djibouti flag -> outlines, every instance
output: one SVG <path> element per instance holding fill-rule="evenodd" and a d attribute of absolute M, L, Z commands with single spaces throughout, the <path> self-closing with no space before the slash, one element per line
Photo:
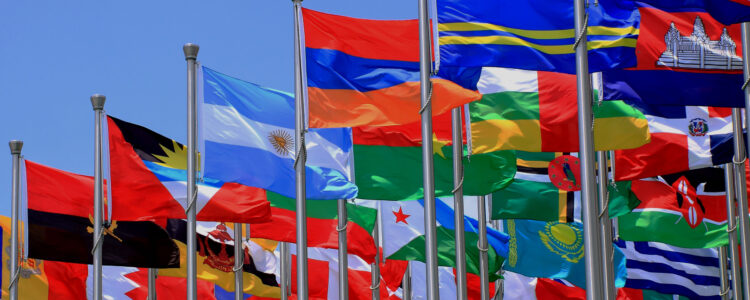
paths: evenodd
<path fill-rule="evenodd" d="M 383 233 L 387 237 L 383 242 L 383 254 L 387 259 L 402 260 L 413 260 L 425 262 L 425 246 L 424 211 L 423 200 L 412 200 L 410 201 L 379 201 Z M 452 208 L 440 200 L 436 199 L 438 262 L 440 266 L 455 267 L 455 239 L 454 212 Z M 498 272 L 501 268 L 508 251 L 508 236 L 488 227 L 487 236 L 489 248 L 488 255 L 490 281 L 500 278 Z M 464 216 L 467 273 L 479 274 L 479 252 L 477 248 L 478 236 L 478 224 L 477 220 Z"/>

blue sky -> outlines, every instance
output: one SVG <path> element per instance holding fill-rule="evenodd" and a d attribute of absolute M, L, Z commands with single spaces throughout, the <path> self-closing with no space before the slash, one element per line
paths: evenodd
<path fill-rule="evenodd" d="M 0 9 L 0 140 L 5 158 L 0 160 L 0 199 L 5 199 L 0 206 L 0 215 L 10 215 L 11 160 L 6 141 L 17 138 L 24 141 L 23 155 L 27 159 L 68 171 L 93 175 L 93 113 L 89 100 L 91 94 L 100 93 L 107 96 L 106 111 L 113 116 L 142 125 L 184 143 L 186 135 L 186 66 L 182 50 L 183 43 L 192 42 L 202 46 L 198 58 L 203 64 L 221 72 L 265 86 L 292 92 L 293 82 L 293 35 L 292 2 L 288 0 L 244 1 L 1 1 Z M 391 0 L 366 1 L 348 0 L 309 0 L 302 3 L 305 7 L 331 13 L 371 19 L 416 19 L 417 1 Z"/>

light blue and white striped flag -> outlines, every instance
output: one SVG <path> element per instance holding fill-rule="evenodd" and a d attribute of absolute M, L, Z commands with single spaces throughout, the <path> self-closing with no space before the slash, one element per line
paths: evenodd
<path fill-rule="evenodd" d="M 294 98 L 291 94 L 263 87 L 231 77 L 203 67 L 203 99 L 200 110 L 200 119 L 202 131 L 202 141 L 204 146 L 205 177 L 266 189 L 288 197 L 295 197 L 295 173 L 293 167 L 295 158 L 294 135 Z M 328 129 L 310 129 L 306 136 L 307 155 L 306 170 L 306 194 L 308 199 L 350 199 L 357 195 L 357 187 L 350 181 L 351 175 L 350 165 L 352 146 L 351 128 L 332 128 Z"/>
<path fill-rule="evenodd" d="M 675 294 L 685 296 L 691 299 L 721 299 L 719 259 L 717 250 L 709 248 L 703 249 L 699 248 L 693 249 L 677 247 L 661 243 L 651 242 L 635 242 L 619 240 L 616 244 L 626 256 L 627 278 L 625 287 L 637 289 L 649 289 L 665 294 Z"/>

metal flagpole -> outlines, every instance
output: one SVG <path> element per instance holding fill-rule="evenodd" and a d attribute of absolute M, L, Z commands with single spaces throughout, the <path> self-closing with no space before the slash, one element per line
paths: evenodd
<path fill-rule="evenodd" d="M 285 242 L 281 242 L 280 245 L 280 280 L 281 300 L 287 300 L 289 295 L 289 279 L 290 275 L 289 256 L 289 244 Z"/>
<path fill-rule="evenodd" d="M 584 244 L 586 272 L 586 289 L 587 299 L 604 299 L 604 291 L 601 280 L 603 276 L 602 269 L 598 266 L 602 263 L 601 233 L 597 215 L 599 211 L 596 194 L 596 177 L 595 173 L 593 141 L 592 99 L 591 82 L 588 67 L 588 60 L 586 30 L 587 26 L 586 0 L 575 0 L 575 24 L 576 40 L 574 45 L 576 57 L 577 91 L 579 134 L 579 142 L 580 148 L 579 153 L 581 164 L 581 199 L 583 210 Z"/>
<path fill-rule="evenodd" d="M 738 246 L 737 227 L 737 217 L 735 195 L 735 186 L 733 178 L 734 170 L 734 165 L 730 163 L 724 165 L 727 214 L 728 248 L 731 259 L 731 282 L 733 299 L 741 299 L 741 281 L 738 279 L 741 278 L 740 272 L 740 251 Z"/>
<path fill-rule="evenodd" d="M 426 291 L 427 299 L 439 299 L 439 286 L 437 252 L 436 221 L 434 182 L 434 171 L 433 160 L 431 95 L 432 91 L 431 72 L 431 63 L 432 59 L 431 52 L 428 0 L 418 0 L 418 8 L 420 51 L 420 67 L 421 117 L 423 180 L 424 197 L 425 247 L 426 273 L 427 284 Z"/>
<path fill-rule="evenodd" d="M 103 228 L 103 177 L 102 154 L 102 119 L 103 109 L 106 99 L 103 95 L 96 94 L 89 97 L 95 114 L 95 155 L 94 190 L 93 245 L 92 253 L 93 257 L 93 294 L 94 300 L 102 300 L 102 266 L 103 260 L 102 256 Z"/>
<path fill-rule="evenodd" d="M 750 221 L 748 217 L 748 205 L 745 166 L 746 157 L 741 119 L 741 108 L 732 108 L 732 116 L 734 140 L 734 156 L 733 160 L 734 166 L 734 172 L 735 194 L 739 209 L 739 215 L 741 256 L 741 260 L 747 266 L 747 262 L 750 261 L 750 247 Z M 742 270 L 743 291 L 750 291 L 750 268 L 744 267 Z M 750 299 L 750 293 L 745 293 L 745 300 Z M 743 23 L 743 29 L 745 28 Z"/>
<path fill-rule="evenodd" d="M 20 174 L 21 152 L 23 146 L 23 142 L 19 140 L 11 140 L 9 143 L 10 150 L 12 157 L 12 179 L 11 202 L 11 247 L 10 268 L 11 280 L 9 286 L 10 300 L 18 300 L 18 283 L 20 271 L 19 246 L 19 227 L 21 184 Z"/>
<path fill-rule="evenodd" d="M 347 230 L 348 218 L 346 205 L 348 200 L 342 199 L 338 199 L 338 225 L 337 229 L 338 233 L 338 260 L 339 272 L 338 276 L 339 286 L 338 293 L 339 291 L 339 299 L 348 299 L 348 259 L 347 236 Z"/>
<path fill-rule="evenodd" d="M 302 47 L 300 23 L 301 7 L 302 0 L 292 0 L 293 4 L 294 18 L 294 59 L 295 65 L 294 69 L 295 89 L 295 150 L 296 156 L 294 164 L 295 172 L 296 200 L 296 221 L 297 283 L 297 297 L 304 300 L 308 299 L 308 265 L 306 203 L 305 167 L 306 159 L 305 136 L 305 115 L 302 64 L 303 60 L 302 53 Z"/>
<path fill-rule="evenodd" d="M 607 152 L 603 151 L 597 151 L 598 179 L 598 193 L 601 210 L 599 214 L 599 219 L 601 226 L 602 254 L 603 262 L 602 260 L 603 281 L 605 292 L 605 300 L 614 300 L 616 296 L 616 289 L 614 283 L 614 270 L 613 261 L 614 251 L 612 241 L 612 224 L 609 218 L 608 210 L 609 202 L 609 197 L 607 188 L 608 182 Z"/>
<path fill-rule="evenodd" d="M 234 223 L 234 267 L 233 267 L 235 283 L 234 282 L 235 292 L 235 300 L 243 300 L 244 285 L 243 284 L 243 270 L 244 260 L 242 232 L 242 223 Z"/>
<path fill-rule="evenodd" d="M 378 208 L 377 216 L 375 221 L 375 225 L 373 231 L 373 237 L 375 245 L 376 250 L 376 254 L 375 261 L 371 266 L 371 285 L 370 287 L 372 295 L 372 300 L 379 300 L 380 298 L 379 290 L 380 285 L 380 281 L 379 264 L 381 260 L 380 243 L 380 213 Z M 339 270 L 340 273 L 343 270 Z"/>
<path fill-rule="evenodd" d="M 503 299 L 504 290 L 504 284 L 503 279 L 498 279 L 494 282 L 495 284 L 495 291 L 494 296 L 490 297 L 493 299 Z M 491 217 L 493 210 L 493 195 L 489 194 L 487 197 L 487 206 Z M 497 230 L 501 230 L 497 220 L 490 219 L 489 223 L 491 228 Z M 502 273 L 502 269 L 498 272 Z"/>
<path fill-rule="evenodd" d="M 722 246 L 717 248 L 719 255 L 720 278 L 720 282 L 721 294 L 720 292 L 721 299 L 729 299 L 729 282 L 727 266 L 728 258 L 727 250 L 728 252 L 727 246 Z"/>
<path fill-rule="evenodd" d="M 486 196 L 478 196 L 478 235 L 479 235 L 477 247 L 479 251 L 480 285 L 481 300 L 489 300 L 489 284 L 488 247 L 487 233 L 486 210 Z"/>
<path fill-rule="evenodd" d="M 411 270 L 410 263 L 411 262 L 407 261 L 407 267 L 404 276 L 402 280 L 402 300 L 411 300 L 412 296 L 411 281 Z"/>
<path fill-rule="evenodd" d="M 187 112 L 188 116 L 187 129 L 187 190 L 188 200 L 186 212 L 187 220 L 187 285 L 187 300 L 197 300 L 197 258 L 196 253 L 197 249 L 196 238 L 196 213 L 197 187 L 196 183 L 197 167 L 197 142 L 197 124 L 196 109 L 197 103 L 196 92 L 196 81 L 197 67 L 196 62 L 199 46 L 191 43 L 188 43 L 183 46 L 183 50 L 187 64 Z"/>
<path fill-rule="evenodd" d="M 467 299 L 467 287 L 466 266 L 465 243 L 464 214 L 463 183 L 464 179 L 463 168 L 463 138 L 461 118 L 461 108 L 457 107 L 452 110 L 452 145 L 453 154 L 454 210 L 455 238 L 456 272 L 456 284 L 457 300 L 463 300 Z"/>
<path fill-rule="evenodd" d="M 148 291 L 147 300 L 157 300 L 156 283 L 156 281 L 158 270 L 154 268 L 149 268 L 147 273 L 148 279 L 147 281 L 148 285 Z"/>

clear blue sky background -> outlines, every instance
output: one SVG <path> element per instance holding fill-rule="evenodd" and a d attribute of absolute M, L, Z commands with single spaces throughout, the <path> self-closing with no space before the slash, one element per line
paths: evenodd
<path fill-rule="evenodd" d="M 192 42 L 201 46 L 198 58 L 204 65 L 224 73 L 276 89 L 293 91 L 293 28 L 292 1 L 286 0 L 203 1 L 4 1 L 0 2 L 0 138 L 5 156 L 0 161 L 0 214 L 8 216 L 10 211 L 11 159 L 6 143 L 12 139 L 24 140 L 23 154 L 27 159 L 68 171 L 93 175 L 93 112 L 88 98 L 98 92 L 107 96 L 106 110 L 109 114 L 150 128 L 184 143 L 186 135 L 186 66 L 182 50 L 183 43 Z M 393 0 L 362 1 L 356 0 L 308 0 L 303 3 L 305 7 L 331 13 L 371 19 L 416 19 L 417 1 Z"/>

